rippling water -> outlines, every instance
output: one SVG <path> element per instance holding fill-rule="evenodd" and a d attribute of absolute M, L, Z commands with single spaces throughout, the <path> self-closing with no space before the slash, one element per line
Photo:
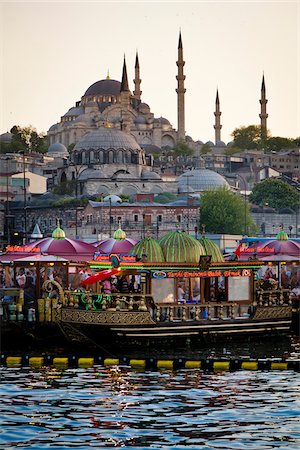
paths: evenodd
<path fill-rule="evenodd" d="M 37 371 L 27 368 L 18 369 L 0 368 L 0 393 L 1 397 L 0 416 L 0 449 L 69 449 L 114 448 L 191 449 L 281 449 L 287 450 L 300 448 L 300 399 L 299 395 L 300 381 L 299 373 L 290 371 L 254 372 L 247 371 L 211 373 L 205 373 L 200 370 L 137 372 L 125 367 L 108 368 L 97 366 L 91 369 L 70 369 L 62 371 L 48 368 Z"/>

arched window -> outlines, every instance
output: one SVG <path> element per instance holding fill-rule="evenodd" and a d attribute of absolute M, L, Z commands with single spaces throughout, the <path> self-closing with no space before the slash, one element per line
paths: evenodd
<path fill-rule="evenodd" d="M 124 154 L 122 150 L 118 150 L 117 153 L 117 163 L 121 164 L 124 163 Z"/>
<path fill-rule="evenodd" d="M 105 162 L 104 159 L 104 152 L 105 151 L 101 150 L 99 152 L 99 158 L 98 160 L 100 164 L 103 164 Z"/>

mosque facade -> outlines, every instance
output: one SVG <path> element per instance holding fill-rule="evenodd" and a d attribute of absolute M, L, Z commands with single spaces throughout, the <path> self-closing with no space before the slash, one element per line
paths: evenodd
<path fill-rule="evenodd" d="M 90 85 L 80 100 L 63 115 L 59 123 L 52 125 L 48 131 L 49 146 L 48 154 L 55 156 L 60 152 L 64 163 L 58 170 L 55 183 L 59 183 L 76 179 L 76 194 L 85 195 L 93 195 L 122 194 L 131 195 L 150 192 L 156 193 L 167 192 L 178 193 L 178 188 L 176 182 L 162 180 L 159 167 L 154 168 L 153 153 L 160 153 L 166 148 L 173 148 L 178 141 L 185 141 L 193 149 L 198 159 L 198 164 L 191 166 L 204 169 L 199 152 L 203 144 L 185 135 L 185 82 L 182 38 L 180 32 L 178 41 L 177 76 L 177 130 L 165 117 L 155 117 L 148 104 L 142 101 L 142 96 L 139 59 L 136 53 L 134 87 L 133 93 L 129 87 L 125 57 L 124 58 L 121 82 L 107 77 Z M 215 143 L 208 142 L 209 146 L 226 147 L 225 143 L 221 141 L 221 116 L 219 94 L 217 90 L 215 110 Z M 262 126 L 266 130 L 267 123 L 265 87 L 263 78 L 261 105 L 261 118 Z M 204 175 L 205 170 L 199 172 L 199 176 Z M 68 154 L 70 147 L 72 151 Z"/>

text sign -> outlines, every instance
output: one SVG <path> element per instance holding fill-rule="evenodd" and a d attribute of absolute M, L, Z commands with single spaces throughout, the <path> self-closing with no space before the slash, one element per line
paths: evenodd
<path fill-rule="evenodd" d="M 184 278 L 205 277 L 250 277 L 251 275 L 251 270 L 249 269 L 239 269 L 235 270 L 229 269 L 231 270 L 216 270 L 194 271 L 185 271 L 167 272 L 167 278 Z"/>

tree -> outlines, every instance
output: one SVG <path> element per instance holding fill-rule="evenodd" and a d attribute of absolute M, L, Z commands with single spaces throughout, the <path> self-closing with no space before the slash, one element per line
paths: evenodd
<path fill-rule="evenodd" d="M 76 180 L 68 180 L 61 182 L 61 183 L 53 188 L 53 193 L 59 195 L 73 195 L 76 190 Z"/>
<path fill-rule="evenodd" d="M 278 179 L 270 178 L 260 182 L 255 185 L 252 192 L 250 196 L 250 201 L 258 205 L 262 206 L 267 203 L 270 207 L 274 208 L 277 210 L 288 207 L 296 211 L 299 207 L 299 194 L 296 189 L 295 189 L 287 183 L 284 182 Z"/>
<path fill-rule="evenodd" d="M 241 234 L 254 234 L 256 231 L 256 226 L 250 215 L 249 206 L 248 202 L 245 203 L 245 199 L 238 195 L 232 192 L 227 187 L 222 187 L 206 191 L 201 194 L 200 205 L 200 225 L 205 226 L 207 231 L 214 233 Z"/>
<path fill-rule="evenodd" d="M 193 155 L 194 151 L 192 148 L 190 148 L 186 142 L 182 140 L 179 140 L 173 148 L 173 152 L 176 157 L 181 156 L 185 157 Z"/>
<path fill-rule="evenodd" d="M 268 153 L 273 151 L 278 152 L 283 149 L 287 148 L 291 148 L 295 147 L 295 144 L 293 139 L 281 137 L 271 137 L 266 140 L 264 148 L 265 152 Z"/>
<path fill-rule="evenodd" d="M 30 125 L 26 127 L 15 126 L 14 125 L 10 131 L 13 134 L 11 143 L 8 146 L 7 151 L 16 153 L 20 151 L 24 151 L 27 153 L 34 152 L 38 152 L 43 153 L 47 152 L 47 136 L 43 133 L 38 133 L 36 129 Z"/>
<path fill-rule="evenodd" d="M 203 155 L 208 153 L 211 152 L 211 148 L 209 144 L 208 143 L 204 143 L 206 144 L 203 144 L 200 150 L 200 154 Z"/>
<path fill-rule="evenodd" d="M 233 131 L 231 135 L 234 141 L 234 146 L 243 149 L 256 149 L 262 147 L 261 132 L 261 127 L 258 125 L 251 125 L 246 127 L 244 126 L 237 128 Z"/>

